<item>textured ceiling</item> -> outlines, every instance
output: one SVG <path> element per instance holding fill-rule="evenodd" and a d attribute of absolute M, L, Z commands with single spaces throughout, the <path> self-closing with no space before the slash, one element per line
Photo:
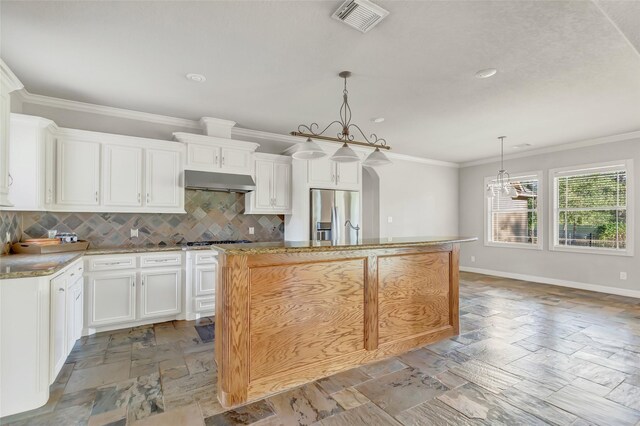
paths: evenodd
<path fill-rule="evenodd" d="M 1 55 L 31 93 L 185 118 L 216 117 L 237 121 L 241 127 L 284 133 L 297 129 L 298 123 L 328 123 L 338 117 L 342 85 L 336 74 L 345 68 L 355 73 L 349 84 L 354 119 L 364 130 L 385 137 L 396 152 L 450 161 L 463 162 L 496 155 L 500 151 L 496 136 L 507 135 L 507 146 L 531 143 L 532 148 L 640 130 L 640 56 L 631 43 L 638 43 L 639 2 L 617 1 L 434 1 L 416 2 L 378 1 L 391 15 L 366 35 L 329 18 L 341 1 L 258 2 L 1 2 Z M 490 67 L 500 70 L 494 78 L 476 80 L 475 71 Z M 189 72 L 205 74 L 207 83 L 195 84 L 183 76 Z M 385 123 L 372 124 L 371 117 L 385 117 Z"/>

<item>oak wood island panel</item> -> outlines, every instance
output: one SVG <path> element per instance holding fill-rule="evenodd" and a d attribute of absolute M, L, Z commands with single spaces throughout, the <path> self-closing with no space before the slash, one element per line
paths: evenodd
<path fill-rule="evenodd" d="M 215 356 L 218 369 L 218 397 L 222 405 L 229 407 L 370 362 L 405 352 L 413 348 L 458 334 L 458 263 L 459 243 L 473 239 L 452 237 L 439 239 L 425 238 L 365 241 L 359 245 L 339 246 L 306 242 L 229 245 L 213 248 L 219 252 L 220 272 L 216 293 Z"/>

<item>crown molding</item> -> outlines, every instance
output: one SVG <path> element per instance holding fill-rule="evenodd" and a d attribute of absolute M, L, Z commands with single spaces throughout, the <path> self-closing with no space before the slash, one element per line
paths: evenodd
<path fill-rule="evenodd" d="M 12 92 L 18 90 L 24 89 L 24 86 L 3 60 L 0 57 L 0 73 L 3 81 L 7 84 L 8 88 L 8 92 Z"/>
<path fill-rule="evenodd" d="M 24 103 L 39 105 L 49 107 L 108 116 L 154 123 L 185 128 L 202 130 L 202 127 L 198 121 L 142 112 L 119 108 L 111 107 L 88 103 L 69 100 L 41 95 L 33 94 L 23 88 L 18 93 Z"/>
<path fill-rule="evenodd" d="M 634 139 L 640 139 L 640 130 L 631 132 L 591 139 L 550 146 L 507 155 L 504 156 L 505 159 L 515 159 L 522 158 L 544 154 L 569 150 L 598 145 L 617 142 L 621 142 Z M 462 163 L 458 166 L 462 168 L 491 163 L 500 162 L 500 156 L 493 157 Z"/>
<path fill-rule="evenodd" d="M 257 130 L 235 127 L 236 122 L 232 121 L 209 117 L 203 117 L 198 121 L 112 107 L 63 99 L 41 95 L 33 94 L 23 88 L 18 93 L 24 103 L 39 105 L 49 107 L 108 116 L 192 129 L 203 131 L 207 125 L 230 128 L 232 139 L 238 139 L 243 141 L 259 143 L 268 142 L 280 142 L 292 145 L 303 140 L 299 137 Z M 384 152 L 388 157 L 393 159 L 437 166 L 459 168 L 459 164 L 455 163 L 391 152 Z M 363 152 L 369 151 L 367 148 L 363 148 Z"/>

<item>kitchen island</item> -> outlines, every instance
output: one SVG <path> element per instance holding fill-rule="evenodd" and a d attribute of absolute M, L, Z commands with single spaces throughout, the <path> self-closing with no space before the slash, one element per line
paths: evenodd
<path fill-rule="evenodd" d="M 459 244 L 476 238 L 451 237 L 435 238 L 424 237 L 367 240 L 355 245 L 333 245 L 327 242 L 294 242 L 235 244 L 213 247 L 219 254 L 219 277 L 216 294 L 215 355 L 218 371 L 218 398 L 223 406 L 229 407 L 370 362 L 389 357 L 458 334 L 459 330 L 458 282 L 459 270 Z"/>

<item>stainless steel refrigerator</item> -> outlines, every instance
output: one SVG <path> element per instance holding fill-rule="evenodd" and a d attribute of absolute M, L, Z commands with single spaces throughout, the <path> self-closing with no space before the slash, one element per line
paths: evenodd
<path fill-rule="evenodd" d="M 335 244 L 354 244 L 361 241 L 362 235 L 362 231 L 360 221 L 360 194 L 356 191 L 324 190 L 319 189 L 311 189 L 311 241 L 331 241 Z"/>

